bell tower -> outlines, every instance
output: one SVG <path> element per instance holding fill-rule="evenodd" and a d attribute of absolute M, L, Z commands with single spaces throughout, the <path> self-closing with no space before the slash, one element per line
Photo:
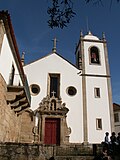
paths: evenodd
<path fill-rule="evenodd" d="M 100 39 L 96 36 L 92 35 L 93 34 L 89 31 L 87 35 L 83 36 L 83 34 L 81 31 L 80 35 L 80 39 L 76 48 L 76 53 L 75 51 L 76 59 L 76 66 L 81 70 L 82 86 L 82 90 L 83 112 L 83 121 L 84 139 L 84 143 L 88 143 L 93 142 L 97 143 L 98 140 L 97 137 L 101 137 L 101 142 L 103 139 L 104 133 L 107 131 L 111 133 L 114 129 L 113 120 L 113 108 L 112 99 L 111 80 L 109 68 L 108 57 L 107 44 L 104 33 L 102 36 L 102 39 Z"/>

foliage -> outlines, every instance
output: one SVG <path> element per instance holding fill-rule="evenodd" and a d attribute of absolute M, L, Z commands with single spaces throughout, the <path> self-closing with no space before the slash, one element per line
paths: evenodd
<path fill-rule="evenodd" d="M 48 10 L 47 11 L 50 17 L 50 21 L 49 19 L 48 24 L 51 28 L 55 27 L 59 27 L 62 28 L 67 26 L 67 25 L 70 21 L 73 16 L 74 18 L 75 12 L 73 10 L 73 4 L 72 0 L 51 0 L 52 6 L 53 7 L 48 7 Z"/>
<path fill-rule="evenodd" d="M 49 0 L 51 1 L 50 4 L 51 2 L 51 7 L 48 7 L 47 13 L 48 13 L 50 19 L 48 21 L 48 26 L 53 29 L 53 28 L 57 27 L 60 28 L 64 29 L 62 28 L 67 27 L 67 24 L 70 23 L 71 18 L 73 18 L 74 17 L 76 13 L 73 10 L 73 3 L 75 3 L 75 0 Z M 83 0 L 87 3 L 93 2 L 91 3 L 96 4 L 102 3 L 100 4 L 103 5 L 104 1 L 105 0 Z M 111 7 L 113 0 L 109 0 L 110 4 L 110 8 Z M 115 0 L 118 2 L 120 1 L 120 0 Z"/>

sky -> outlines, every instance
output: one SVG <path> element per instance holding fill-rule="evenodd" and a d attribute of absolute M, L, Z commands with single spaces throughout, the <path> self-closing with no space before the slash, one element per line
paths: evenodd
<path fill-rule="evenodd" d="M 107 42 L 110 71 L 111 76 L 112 92 L 113 102 L 120 104 L 120 71 L 119 73 L 120 65 L 120 3 L 115 2 L 118 0 L 113 0 L 112 6 L 110 8 L 110 0 L 103 1 L 103 5 L 99 4 L 99 5 L 91 3 L 86 4 L 84 0 L 73 0 L 74 2 L 73 8 L 76 13 L 76 17 L 72 18 L 70 23 L 67 27 L 63 29 L 57 28 L 51 29 L 48 25 L 47 21 L 49 20 L 49 16 L 47 13 L 47 9 L 50 5 L 50 0 L 0 0 L 0 10 L 8 10 L 10 14 L 19 51 L 21 55 L 25 51 L 25 64 L 29 63 L 46 55 L 52 51 L 53 45 L 53 40 L 56 36 L 58 42 L 57 43 L 57 52 L 65 58 L 74 64 L 75 64 L 75 48 L 80 36 L 80 32 L 82 29 L 84 36 L 90 29 L 91 33 L 99 38 L 102 38 L 102 34 L 104 31 L 106 38 Z"/>

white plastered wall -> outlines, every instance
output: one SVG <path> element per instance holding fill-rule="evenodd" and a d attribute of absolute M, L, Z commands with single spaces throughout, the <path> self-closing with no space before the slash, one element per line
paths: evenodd
<path fill-rule="evenodd" d="M 82 99 L 82 93 L 81 78 L 79 74 L 79 70 L 62 58 L 56 54 L 50 54 L 50 55 L 43 58 L 35 62 L 25 66 L 24 68 L 28 79 L 29 85 L 34 84 L 36 84 L 40 86 L 40 93 L 36 96 L 32 96 L 32 109 L 34 110 L 39 107 L 39 104 L 44 97 L 46 97 L 47 93 L 47 84 L 48 74 L 51 73 L 56 73 L 60 74 L 60 94 L 63 103 L 66 103 L 66 107 L 70 110 L 69 111 L 67 115 L 67 119 L 68 127 L 71 127 L 72 132 L 70 136 L 70 141 L 74 143 L 77 142 L 83 142 L 83 118 Z M 77 94 L 74 96 L 69 96 L 66 92 L 67 87 L 69 87 L 70 86 L 74 86 L 77 90 Z"/>
<path fill-rule="evenodd" d="M 16 63 L 14 59 L 13 54 L 9 45 L 9 44 L 6 34 L 4 34 L 4 37 L 2 46 L 0 56 L 0 72 L 8 85 L 9 80 L 10 72 L 11 74 L 12 64 L 13 64 L 15 69 L 15 73 L 14 80 L 13 84 L 16 85 L 20 84 L 18 83 L 20 82 L 22 86 L 22 83 L 21 78 L 20 78 L 18 69 Z"/>
<path fill-rule="evenodd" d="M 95 43 L 91 42 L 93 43 L 89 42 L 84 42 L 84 51 L 85 55 L 84 53 L 85 59 L 85 65 L 86 63 L 85 68 L 85 73 L 87 74 L 102 75 L 106 75 L 106 70 L 105 61 L 105 57 L 104 52 L 103 43 L 101 43 L 93 42 Z M 99 48 L 100 59 L 100 63 L 99 65 L 93 64 L 95 65 L 91 64 L 90 63 L 89 50 L 91 46 L 95 46 Z"/>
<path fill-rule="evenodd" d="M 103 43 L 95 42 L 91 42 L 87 41 L 89 42 L 84 42 L 84 48 L 85 66 L 85 74 L 89 75 L 86 78 L 86 90 L 87 96 L 86 94 L 87 104 L 87 109 L 88 127 L 88 142 L 91 143 L 99 143 L 103 141 L 106 130 L 107 131 L 111 133 L 110 115 L 109 104 L 108 87 L 106 73 L 105 55 L 104 52 Z M 100 64 L 90 64 L 89 50 L 91 46 L 95 46 L 98 47 L 99 51 L 100 60 Z M 102 119 L 102 130 L 98 130 L 96 127 L 96 119 L 98 118 Z M 100 98 L 95 98 L 94 88 L 100 88 Z"/>
<path fill-rule="evenodd" d="M 109 104 L 108 91 L 106 78 L 102 77 L 100 78 L 92 77 L 87 77 L 86 83 L 87 95 L 87 108 L 88 126 L 88 139 L 89 143 L 99 143 L 103 141 L 104 140 L 104 136 L 106 131 L 110 133 L 111 133 L 110 120 L 109 108 Z M 96 119 L 98 118 L 102 119 L 102 129 L 97 129 L 96 123 Z M 100 88 L 100 99 L 99 97 L 95 97 L 94 88 Z"/>

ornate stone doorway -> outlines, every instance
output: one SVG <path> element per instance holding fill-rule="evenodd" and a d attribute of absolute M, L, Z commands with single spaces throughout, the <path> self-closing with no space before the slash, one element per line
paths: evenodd
<path fill-rule="evenodd" d="M 70 127 L 67 126 L 67 124 L 66 120 L 67 114 L 69 110 L 66 106 L 66 104 L 62 102 L 61 98 L 58 98 L 54 96 L 50 97 L 51 96 L 46 96 L 42 101 L 40 104 L 39 108 L 35 111 L 38 116 L 38 123 L 37 130 L 37 134 L 39 137 L 38 143 L 39 142 L 43 144 L 54 145 L 52 144 L 57 145 L 68 144 L 69 142 L 69 138 L 71 131 Z"/>

